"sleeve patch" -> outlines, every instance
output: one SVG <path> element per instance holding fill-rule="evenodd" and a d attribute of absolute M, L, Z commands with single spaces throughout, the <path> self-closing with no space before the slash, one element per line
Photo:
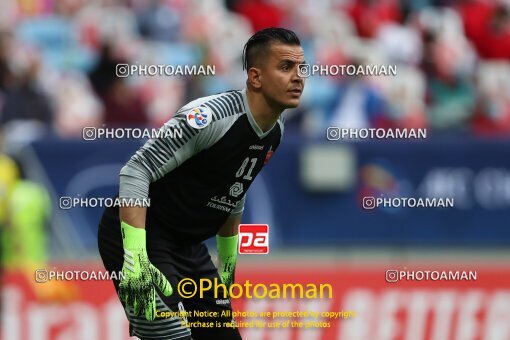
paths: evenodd
<path fill-rule="evenodd" d="M 201 106 L 190 109 L 186 114 L 186 120 L 188 124 L 195 129 L 202 129 L 208 126 L 211 122 L 213 118 L 213 114 L 210 108 L 204 106 Z"/>

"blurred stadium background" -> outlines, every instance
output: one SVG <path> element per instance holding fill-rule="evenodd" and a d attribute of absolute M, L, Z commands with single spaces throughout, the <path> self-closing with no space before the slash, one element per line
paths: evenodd
<path fill-rule="evenodd" d="M 110 197 L 116 193 L 119 170 L 143 140 L 82 140 L 83 127 L 159 127 L 183 104 L 198 97 L 244 87 L 245 75 L 241 66 L 242 47 L 254 30 L 277 25 L 294 30 L 301 38 L 307 61 L 316 64 L 397 64 L 397 77 L 309 77 L 300 108 L 286 112 L 286 134 L 280 149 L 250 190 L 243 222 L 270 224 L 270 255 L 239 257 L 237 280 L 256 282 L 330 282 L 335 288 L 333 300 L 237 300 L 234 305 L 239 310 L 263 311 L 308 310 L 356 311 L 356 318 L 332 322 L 328 329 L 242 329 L 246 339 L 323 339 L 366 340 L 405 339 L 510 340 L 510 1 L 481 0 L 324 0 L 320 1 L 260 0 L 130 0 L 1 0 L 0 5 L 0 228 L 2 239 L 2 339 L 128 339 L 126 321 L 110 282 L 54 281 L 45 284 L 35 283 L 34 268 L 101 269 L 96 242 L 97 225 L 102 208 L 60 210 L 59 196 Z M 328 127 L 428 128 L 427 140 L 327 141 L 325 132 Z M 216 76 L 178 77 L 115 77 L 116 63 L 165 64 L 215 64 Z M 455 208 L 445 210 L 423 209 L 381 209 L 369 212 L 361 209 L 361 196 L 397 196 L 454 197 Z M 477 270 L 477 282 L 385 282 L 385 271 L 389 269 L 412 270 Z"/>

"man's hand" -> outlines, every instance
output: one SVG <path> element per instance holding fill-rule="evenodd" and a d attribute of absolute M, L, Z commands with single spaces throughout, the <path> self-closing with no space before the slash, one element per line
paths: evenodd
<path fill-rule="evenodd" d="M 133 227 L 123 221 L 121 224 L 124 251 L 123 276 L 120 281 L 118 294 L 120 299 L 126 307 L 132 307 L 135 316 L 144 316 L 147 320 L 151 321 L 155 319 L 156 309 L 156 293 L 155 286 L 157 286 L 166 297 L 172 295 L 172 287 L 164 275 L 149 261 L 146 249 L 146 229 Z"/>
<path fill-rule="evenodd" d="M 231 261 L 230 260 L 227 264 L 223 265 L 219 272 L 219 273 L 222 283 L 229 287 L 234 283 L 235 271 L 235 260 Z"/>
<path fill-rule="evenodd" d="M 219 274 L 222 281 L 228 288 L 234 283 L 234 279 L 235 269 L 237 254 L 237 249 L 238 235 L 228 237 L 224 237 L 217 235 L 217 243 L 219 263 Z"/>

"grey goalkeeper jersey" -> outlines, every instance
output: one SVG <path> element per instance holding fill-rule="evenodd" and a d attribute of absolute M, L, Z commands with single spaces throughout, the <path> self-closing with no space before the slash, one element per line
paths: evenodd
<path fill-rule="evenodd" d="M 193 243 L 202 241 L 216 234 L 227 218 L 233 214 L 240 214 L 243 210 L 245 195 L 253 180 L 279 146 L 284 129 L 282 117 L 269 131 L 263 132 L 257 125 L 249 108 L 245 90 L 226 92 L 198 99 L 182 107 L 162 128 L 161 135 L 166 137 L 148 140 L 127 163 L 120 172 L 119 198 L 150 198 L 150 206 L 147 210 L 147 228 L 155 229 L 180 241 Z"/>

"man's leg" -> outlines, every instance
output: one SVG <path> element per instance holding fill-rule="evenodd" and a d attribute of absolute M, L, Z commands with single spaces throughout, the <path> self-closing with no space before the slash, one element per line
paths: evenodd
<path fill-rule="evenodd" d="M 143 340 L 148 339 L 168 340 L 179 339 L 192 339 L 190 329 L 183 325 L 183 319 L 177 316 L 170 317 L 166 318 L 157 316 L 154 321 L 148 321 L 142 316 L 134 316 L 132 308 L 125 308 L 126 315 L 130 323 L 130 335 L 138 337 Z M 147 248 L 148 256 L 152 264 L 158 268 L 168 279 L 174 291 L 170 297 L 165 297 L 157 288 L 156 303 L 157 315 L 167 312 L 167 315 L 174 314 L 183 309 L 181 299 L 177 292 L 178 275 L 173 264 L 172 254 L 168 252 L 164 245 L 156 245 L 147 239 Z M 109 218 L 104 216 L 99 227 L 98 238 L 99 251 L 104 264 L 107 271 L 118 273 L 122 270 L 124 252 L 123 251 L 121 234 L 120 229 L 120 222 L 114 218 Z M 115 288 L 118 292 L 119 280 L 113 280 Z"/>
<path fill-rule="evenodd" d="M 213 339 L 236 340 L 242 339 L 238 329 L 226 325 L 232 325 L 232 309 L 229 297 L 223 299 L 223 291 L 218 289 L 218 297 L 214 296 L 214 292 L 212 289 L 204 292 L 203 299 L 196 295 L 192 298 L 183 300 L 184 307 L 188 312 L 199 311 L 208 311 L 217 312 L 219 318 L 188 316 L 188 322 L 200 321 L 206 323 L 214 322 L 215 327 L 192 327 L 191 329 L 193 340 L 209 340 Z M 221 282 L 218 272 L 212 261 L 206 246 L 202 243 L 192 247 L 193 251 L 192 255 L 196 263 L 191 277 L 199 285 L 200 279 L 209 279 L 213 285 L 216 278 L 219 285 Z M 215 326 L 220 324 L 220 328 Z"/>

